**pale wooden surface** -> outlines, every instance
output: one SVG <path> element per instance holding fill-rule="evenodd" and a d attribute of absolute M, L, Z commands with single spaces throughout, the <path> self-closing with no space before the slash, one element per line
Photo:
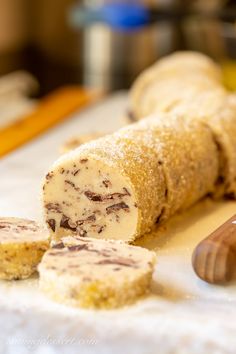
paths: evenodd
<path fill-rule="evenodd" d="M 234 215 L 206 238 L 199 243 L 193 252 L 192 263 L 194 269 L 197 275 L 203 280 L 213 284 L 225 284 L 230 281 L 235 280 L 236 272 L 236 215 Z"/>
<path fill-rule="evenodd" d="M 203 282 L 195 276 L 191 266 L 191 257 L 192 251 L 198 242 L 205 237 L 228 218 L 236 213 L 236 202 L 221 202 L 215 203 L 205 200 L 182 215 L 176 216 L 164 227 L 156 233 L 140 239 L 137 244 L 157 251 L 158 262 L 154 277 L 152 296 L 142 300 L 130 307 L 114 311 L 104 311 L 96 312 L 70 308 L 56 304 L 46 299 L 37 289 L 37 278 L 19 282 L 0 282 L 0 353 L 26 354 L 30 353 L 45 354 L 57 353 L 114 354 L 126 353 L 133 354 L 178 354 L 214 354 L 229 353 L 236 354 L 236 284 L 231 284 L 226 287 L 213 286 Z M 111 131 L 124 124 L 122 113 L 126 105 L 126 95 L 121 93 L 92 108 L 86 110 L 73 119 L 65 123 L 6 158 L 0 161 L 0 215 L 5 216 L 18 216 L 41 219 L 39 194 L 41 178 L 58 154 L 58 149 L 61 143 L 75 133 L 85 133 L 98 130 Z"/>

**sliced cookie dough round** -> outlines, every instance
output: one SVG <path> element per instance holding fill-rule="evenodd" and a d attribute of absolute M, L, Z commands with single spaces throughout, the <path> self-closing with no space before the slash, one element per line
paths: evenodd
<path fill-rule="evenodd" d="M 172 78 L 172 77 L 162 81 L 160 80 L 156 80 L 146 88 L 136 105 L 136 109 L 132 110 L 137 117 L 137 119 L 142 119 L 147 116 L 153 113 L 158 112 L 168 112 L 173 110 L 177 106 L 181 103 L 192 101 L 198 95 L 202 94 L 204 92 L 225 91 L 220 85 L 218 85 L 209 78 L 197 73 L 194 75 L 188 75 L 185 80 L 181 80 L 181 76 L 176 77 Z"/>
<path fill-rule="evenodd" d="M 186 99 L 186 95 L 190 96 L 187 91 L 199 88 L 204 89 L 206 88 L 223 87 L 222 81 L 223 76 L 220 67 L 208 57 L 200 53 L 184 51 L 186 52 L 177 52 L 157 61 L 155 64 L 143 71 L 135 81 L 130 92 L 130 109 L 133 115 L 136 120 L 142 119 L 146 115 L 153 113 L 158 108 L 169 108 L 171 104 L 175 104 L 175 100 L 180 99 L 182 94 L 183 99 Z M 173 80 L 176 81 L 172 89 L 168 82 Z M 164 90 L 163 87 L 169 86 L 168 90 Z"/>
<path fill-rule="evenodd" d="M 0 217 L 0 279 L 13 280 L 23 279 L 27 278 L 37 270 L 37 267 L 44 253 L 49 247 L 49 234 L 47 230 L 43 228 L 33 221 L 19 218 L 7 217 Z"/>
<path fill-rule="evenodd" d="M 50 298 L 58 302 L 73 306 L 88 308 L 116 308 L 132 303 L 137 299 L 147 293 L 150 287 L 152 275 L 156 259 L 156 254 L 143 248 L 129 245 L 121 241 L 109 240 L 102 240 L 87 238 L 69 236 L 64 238 L 58 243 L 54 244 L 53 248 L 46 252 L 38 268 L 40 276 L 40 289 Z"/>
<path fill-rule="evenodd" d="M 222 195 L 236 199 L 236 119 L 236 95 L 230 95 L 220 91 L 216 92 L 212 91 L 195 97 L 192 101 L 187 104 L 181 104 L 173 111 L 178 115 L 184 115 L 188 121 L 201 122 L 208 127 L 211 132 L 214 141 L 218 151 L 218 157 L 220 166 L 218 179 L 217 183 L 217 187 L 214 194 L 215 197 L 222 197 Z"/>

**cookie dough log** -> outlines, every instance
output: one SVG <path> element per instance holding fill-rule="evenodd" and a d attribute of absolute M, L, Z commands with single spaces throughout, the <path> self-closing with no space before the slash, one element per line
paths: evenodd
<path fill-rule="evenodd" d="M 0 279 L 11 280 L 23 279 L 27 278 L 36 271 L 38 265 L 43 255 L 49 246 L 49 232 L 41 227 L 33 221 L 17 218 L 6 218 L 0 217 Z"/>
<path fill-rule="evenodd" d="M 156 259 L 155 253 L 140 247 L 131 246 L 119 241 L 105 240 L 98 240 L 89 238 L 75 237 L 62 238 L 61 242 L 54 245 L 44 256 L 42 261 L 39 266 L 40 280 L 40 288 L 50 298 L 58 302 L 77 307 L 94 308 L 115 308 L 132 303 L 141 296 L 148 292 Z"/>
<path fill-rule="evenodd" d="M 208 194 L 214 192 L 218 178 L 219 170 L 218 153 L 217 146 L 214 140 L 210 129 L 199 121 L 193 121 L 186 119 L 185 115 L 177 115 L 169 113 L 167 114 L 159 114 L 143 120 L 120 131 L 121 135 L 134 139 L 138 142 L 140 136 L 145 136 L 146 142 L 154 148 L 158 153 L 158 158 L 157 163 L 161 165 L 165 176 L 166 186 L 166 202 L 163 208 L 159 221 L 167 219 L 176 212 L 187 208 Z"/>
<path fill-rule="evenodd" d="M 224 90 L 222 82 L 222 73 L 219 67 L 208 57 L 199 53 L 189 52 L 178 52 L 160 60 L 155 64 L 146 70 L 136 79 L 130 92 L 130 110 L 133 118 L 140 119 L 150 114 L 161 110 L 165 111 L 169 110 L 180 101 L 190 99 L 203 90 Z"/>
<path fill-rule="evenodd" d="M 58 239 L 65 235 L 69 235 L 73 232 L 82 236 L 111 239 L 118 239 L 130 242 L 144 233 L 152 229 L 159 218 L 165 203 L 165 192 L 166 188 L 162 166 L 158 162 L 158 152 L 147 140 L 145 134 L 138 139 L 127 137 L 121 133 L 116 133 L 86 144 L 61 157 L 54 165 L 51 171 L 47 174 L 43 188 L 43 200 L 45 220 L 50 230 L 53 239 Z"/>
<path fill-rule="evenodd" d="M 220 169 L 218 181 L 218 186 L 215 192 L 215 197 L 221 197 L 224 195 L 227 197 L 236 198 L 236 120 L 236 96 L 220 92 L 208 92 L 198 96 L 193 100 L 187 104 L 181 104 L 173 110 L 177 114 L 185 115 L 188 120 L 200 121 L 210 129 L 213 137 L 218 148 L 218 153 L 220 165 Z"/>
<path fill-rule="evenodd" d="M 46 222 L 51 230 L 52 238 L 58 238 L 73 231 L 81 235 L 102 238 L 114 238 L 131 241 L 149 231 L 158 223 L 178 211 L 188 207 L 209 193 L 213 192 L 219 171 L 217 148 L 209 128 L 200 122 L 189 121 L 183 116 L 171 114 L 160 114 L 124 128 L 114 134 L 83 146 L 58 160 L 47 176 L 44 185 L 43 198 Z"/>

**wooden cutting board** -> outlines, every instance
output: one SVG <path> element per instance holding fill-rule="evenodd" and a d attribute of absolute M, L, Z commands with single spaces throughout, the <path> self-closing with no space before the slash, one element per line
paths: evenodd
<path fill-rule="evenodd" d="M 123 352 L 131 354 L 168 354 L 172 353 L 189 354 L 236 353 L 236 284 L 231 284 L 226 287 L 214 286 L 205 283 L 196 277 L 191 267 L 191 255 L 196 244 L 232 215 L 236 212 L 236 202 L 214 202 L 205 200 L 181 215 L 177 215 L 157 232 L 144 237 L 136 242 L 140 245 L 157 251 L 158 261 L 154 277 L 152 294 L 132 306 L 112 311 L 94 311 L 75 309 L 56 304 L 45 298 L 38 290 L 36 277 L 28 280 L 15 282 L 0 282 L 0 353 L 74 353 L 119 354 Z M 121 92 L 92 107 L 73 115 L 63 123 L 32 141 L 11 154 L 0 160 L 0 216 L 14 216 L 41 219 L 40 198 L 40 185 L 42 177 L 50 165 L 59 155 L 59 147 L 65 140 L 73 135 L 97 131 L 111 132 L 125 123 L 123 116 L 127 102 L 126 93 Z"/>
<path fill-rule="evenodd" d="M 10 124 L 8 126 L 0 127 L 0 157 L 1 157 L 12 151 L 27 142 L 46 131 L 57 124 L 67 119 L 70 114 L 83 108 L 97 101 L 100 96 L 101 98 L 101 93 L 90 90 L 91 91 L 75 86 L 69 86 L 58 89 L 42 99 L 35 106 L 35 108 L 32 112 L 25 116 L 21 116 Z M 0 118 L 4 120 L 4 116 Z"/>

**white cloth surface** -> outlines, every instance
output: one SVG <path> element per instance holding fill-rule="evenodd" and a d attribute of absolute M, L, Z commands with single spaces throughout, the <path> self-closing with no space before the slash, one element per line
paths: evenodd
<path fill-rule="evenodd" d="M 191 266 L 191 255 L 195 245 L 229 217 L 236 213 L 236 202 L 221 202 L 215 203 L 205 200 L 184 213 L 171 219 L 169 223 L 156 233 L 140 239 L 139 244 L 157 251 L 158 257 L 157 267 L 154 276 L 152 295 L 129 307 L 112 311 L 94 311 L 71 308 L 54 303 L 43 296 L 39 291 L 36 277 L 28 280 L 11 282 L 0 281 L 0 354 L 55 354 L 59 353 L 68 354 L 119 354 L 123 353 L 140 354 L 236 354 L 236 284 L 223 287 L 209 285 L 196 278 Z M 59 147 L 65 140 L 73 135 L 97 131 L 111 132 L 124 124 L 122 116 L 126 106 L 126 93 L 119 93 L 104 101 L 75 115 L 69 120 L 36 139 L 0 161 L 0 215 L 25 217 L 41 220 L 40 199 L 40 184 L 43 176 L 51 164 L 59 155 Z"/>

